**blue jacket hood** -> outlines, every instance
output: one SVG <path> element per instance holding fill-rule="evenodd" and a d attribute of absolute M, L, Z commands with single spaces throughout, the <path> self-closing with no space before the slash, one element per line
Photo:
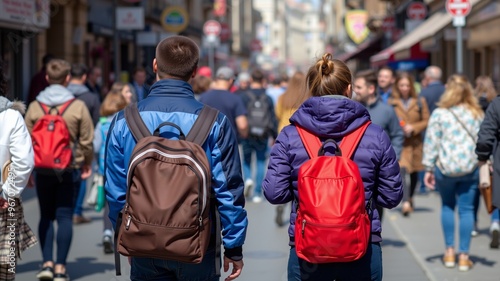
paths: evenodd
<path fill-rule="evenodd" d="M 323 138 L 328 137 L 340 138 L 350 132 L 353 131 L 370 119 L 369 113 L 363 105 L 344 96 L 336 95 L 331 96 L 312 97 L 305 101 L 293 115 L 290 120 L 292 124 L 297 124 L 302 127 L 318 136 Z"/>

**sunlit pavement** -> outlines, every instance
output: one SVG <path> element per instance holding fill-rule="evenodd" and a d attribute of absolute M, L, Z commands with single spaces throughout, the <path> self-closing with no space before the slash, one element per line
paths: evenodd
<path fill-rule="evenodd" d="M 476 280 L 480 281 L 499 280 L 500 250 L 489 250 L 489 218 L 483 208 L 480 212 L 479 226 L 480 234 L 472 240 L 471 256 L 476 265 L 471 271 L 463 273 L 456 268 L 450 270 L 442 265 L 441 256 L 444 250 L 439 211 L 440 206 L 439 195 L 434 193 L 424 196 L 416 196 L 415 200 L 416 212 L 407 218 L 401 216 L 398 208 L 386 212 L 383 224 L 383 250 L 384 280 L 389 281 L 405 280 L 426 281 L 469 281 Z M 265 201 L 259 204 L 248 202 L 246 206 L 249 214 L 249 227 L 244 248 L 244 271 L 238 280 L 285 281 L 287 261 L 289 249 L 286 227 L 277 227 L 274 222 L 276 208 Z M 114 268 L 114 255 L 104 255 L 101 244 L 102 234 L 102 214 L 87 210 L 84 215 L 92 218 L 92 223 L 74 226 L 74 238 L 68 259 L 67 270 L 72 280 L 86 281 L 129 280 L 129 267 L 127 261 L 122 257 L 122 276 L 116 278 Z M 24 253 L 16 268 L 17 276 L 16 280 L 36 280 L 35 275 L 41 265 L 41 246 L 37 245 Z M 38 203 L 33 189 L 27 189 L 24 194 L 26 220 L 37 234 L 39 214 Z"/>

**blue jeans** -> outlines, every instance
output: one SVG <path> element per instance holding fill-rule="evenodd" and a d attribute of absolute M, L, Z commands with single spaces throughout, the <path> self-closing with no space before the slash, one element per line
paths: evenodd
<path fill-rule="evenodd" d="M 441 218 L 446 248 L 455 248 L 454 238 L 455 234 L 455 218 L 454 211 L 457 204 L 460 224 L 459 225 L 459 243 L 458 252 L 468 254 L 471 240 L 471 234 L 474 224 L 474 203 L 475 197 L 478 192 L 479 173 L 477 169 L 470 174 L 458 177 L 451 177 L 443 175 L 437 167 L 435 173 L 436 186 L 438 186 L 442 201 L 442 211 Z"/>
<path fill-rule="evenodd" d="M 494 221 L 499 222 L 500 220 L 500 209 L 494 209 L 491 215 L 491 222 L 496 222 Z"/>
<path fill-rule="evenodd" d="M 215 249 L 209 249 L 200 264 L 191 264 L 174 261 L 149 258 L 132 258 L 130 277 L 131 281 L 174 281 L 178 280 L 187 281 L 218 281 L 219 279 L 215 272 Z"/>
<path fill-rule="evenodd" d="M 380 243 L 370 243 L 370 244 L 366 253 L 362 258 L 354 262 L 342 263 L 313 264 L 298 258 L 295 248 L 291 246 L 288 264 L 288 281 L 301 281 L 305 280 L 324 281 L 381 281 L 383 276 L 382 253 Z"/>
<path fill-rule="evenodd" d="M 85 198 L 86 192 L 86 186 L 87 182 L 86 180 L 82 180 L 81 183 L 77 198 L 75 204 L 74 215 L 81 216 L 82 216 L 83 212 L 83 202 Z"/>
<path fill-rule="evenodd" d="M 252 155 L 254 151 L 256 155 L 256 178 L 255 183 L 254 196 L 261 196 L 262 192 L 262 188 L 261 186 L 263 181 L 266 168 L 267 155 L 268 147 L 268 139 L 243 139 L 241 142 L 243 154 L 243 170 L 245 179 L 252 179 L 252 172 L 251 168 L 252 160 Z"/>

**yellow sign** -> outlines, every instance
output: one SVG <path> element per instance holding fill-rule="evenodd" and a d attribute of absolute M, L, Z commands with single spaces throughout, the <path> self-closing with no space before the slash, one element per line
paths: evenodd
<path fill-rule="evenodd" d="M 187 27 L 189 23 L 189 16 L 187 12 L 183 7 L 176 6 L 172 6 L 163 10 L 161 17 L 161 23 L 163 27 L 167 32 L 178 33 L 184 31 Z"/>
<path fill-rule="evenodd" d="M 348 35 L 355 44 L 359 44 L 363 42 L 368 36 L 370 32 L 367 26 L 369 15 L 366 10 L 353 10 L 346 12 L 344 24 Z"/>

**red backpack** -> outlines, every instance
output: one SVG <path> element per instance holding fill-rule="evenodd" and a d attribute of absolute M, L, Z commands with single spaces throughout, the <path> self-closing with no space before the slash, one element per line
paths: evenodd
<path fill-rule="evenodd" d="M 66 123 L 62 116 L 66 110 L 75 99 L 72 99 L 62 104 L 58 110 L 56 106 L 51 107 L 39 102 L 44 115 L 36 121 L 31 134 L 35 159 L 35 167 L 38 171 L 45 172 L 60 172 L 70 167 L 73 159 L 72 156 L 72 149 L 70 145 L 70 134 Z M 51 114 L 54 110 L 56 114 Z"/>
<path fill-rule="evenodd" d="M 307 161 L 300 167 L 298 177 L 298 208 L 295 226 L 295 244 L 298 257 L 312 263 L 350 262 L 360 259 L 366 252 L 369 241 L 371 229 L 370 219 L 365 204 L 364 184 L 362 180 L 358 166 L 351 158 L 359 142 L 370 122 L 369 121 L 342 139 L 340 146 L 333 139 L 328 139 L 322 145 L 320 139 L 304 129 L 297 126 L 300 137 L 311 159 Z M 336 151 L 335 156 L 324 156 L 326 143 L 334 143 Z"/>

